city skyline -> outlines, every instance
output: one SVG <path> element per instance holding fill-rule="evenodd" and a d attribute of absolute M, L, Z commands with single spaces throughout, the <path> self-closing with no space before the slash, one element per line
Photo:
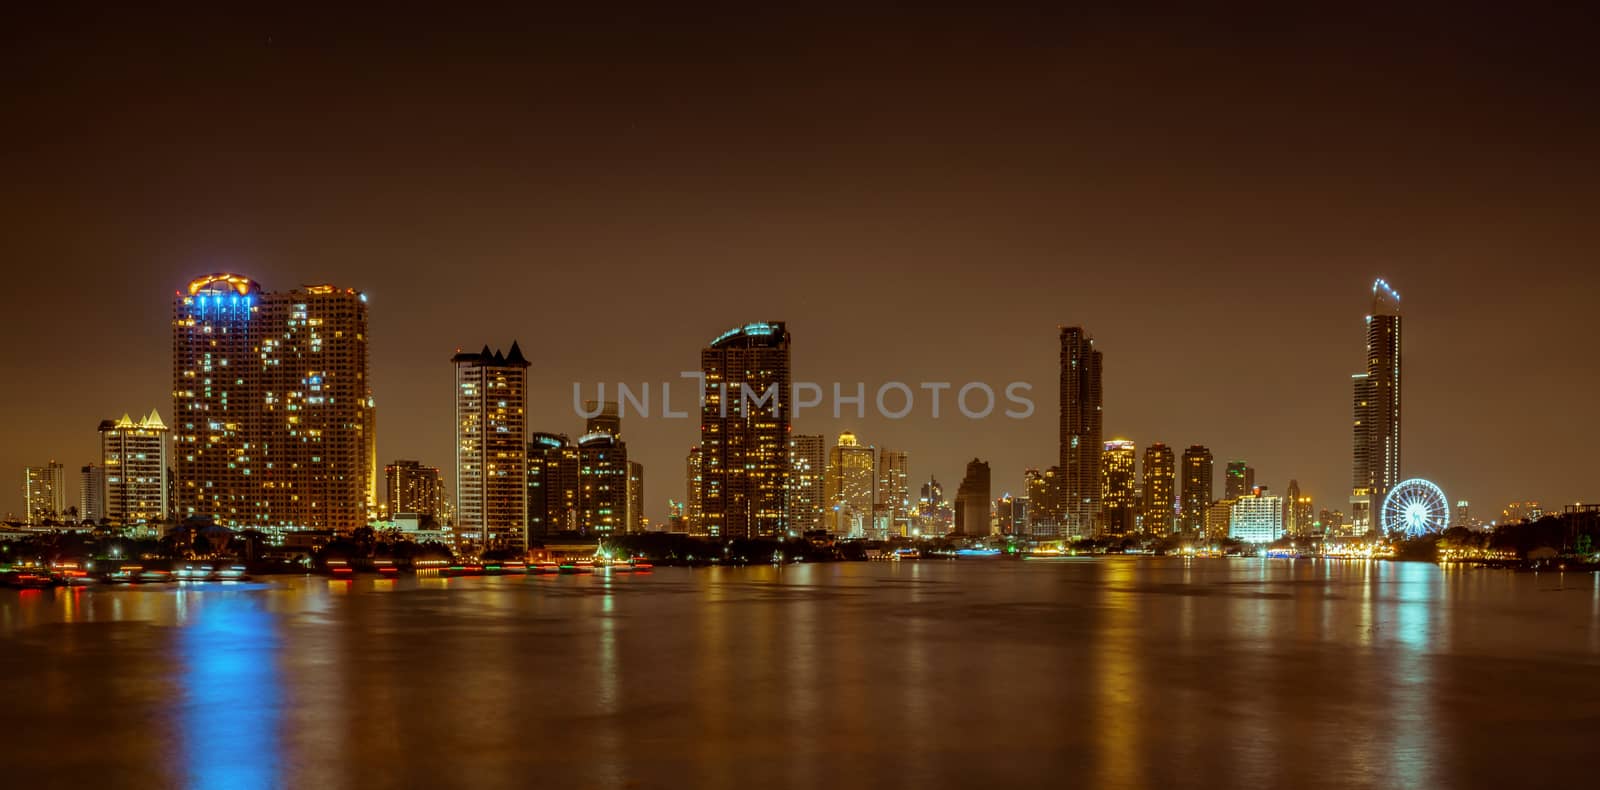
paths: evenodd
<path fill-rule="evenodd" d="M 1595 284 L 1594 171 L 1595 108 L 1567 86 L 1590 69 L 1573 61 L 1575 26 L 1508 14 L 1282 9 L 1155 18 L 1109 11 L 930 12 L 911 21 L 886 13 L 769 24 L 738 16 L 662 38 L 643 20 L 445 31 L 402 51 L 374 37 L 330 35 L 293 14 L 225 24 L 130 13 L 99 29 L 68 23 L 0 50 L 5 62 L 49 86 L 18 95 L 1 206 L 14 223 L 2 250 L 17 270 L 0 303 L 12 332 L 43 327 L 50 342 L 0 349 L 3 370 L 43 372 L 49 385 L 0 391 L 0 409 L 23 416 L 0 450 L 0 468 L 18 470 L 56 457 L 73 470 L 95 457 L 94 424 L 130 404 L 166 403 L 167 327 L 147 318 L 151 303 L 200 272 L 241 271 L 275 287 L 334 281 L 371 297 L 372 363 L 381 414 L 380 458 L 413 458 L 451 471 L 450 405 L 437 383 L 439 354 L 519 337 L 537 365 L 529 411 L 554 425 L 569 425 L 572 381 L 675 380 L 685 355 L 729 327 L 760 319 L 789 323 L 796 374 L 823 381 L 1030 380 L 1039 412 L 1029 421 L 946 422 L 797 420 L 796 431 L 833 436 L 846 429 L 911 454 L 913 478 L 956 482 L 973 454 L 992 463 L 995 491 L 1019 493 L 1025 469 L 1053 466 L 1054 326 L 1084 325 L 1107 355 L 1105 432 L 1140 443 L 1211 447 L 1218 464 L 1245 457 L 1277 491 L 1292 477 L 1320 504 L 1349 499 L 1350 374 L 1363 366 L 1357 334 L 1374 278 L 1392 281 L 1407 300 L 1406 469 L 1493 513 L 1510 501 L 1591 499 L 1597 425 L 1581 418 L 1597 385 L 1585 296 Z M 636 420 L 629 442 L 649 469 L 676 469 L 695 437 L 678 423 Z M 656 521 L 679 485 L 654 483 L 647 506 Z M 122 35 L 146 27 L 141 61 L 130 67 Z M 595 280 L 605 281 L 606 321 L 596 320 Z M 1560 436 L 1552 453 L 1518 450 Z"/>
<path fill-rule="evenodd" d="M 800 425 L 800 430 L 808 430 L 805 426 L 824 421 L 842 425 L 873 425 L 881 427 L 883 423 L 893 423 L 894 421 L 880 415 L 874 415 L 871 408 L 867 409 L 867 416 L 861 419 L 847 419 L 833 420 L 828 413 L 828 408 L 824 406 L 802 418 Z M 668 519 L 668 499 L 680 501 L 681 491 L 676 496 L 673 488 L 673 484 L 669 484 L 665 492 L 658 492 L 659 496 L 644 502 L 644 517 L 649 518 L 651 523 L 659 525 L 665 524 Z M 1343 504 L 1336 488 L 1328 488 L 1325 483 L 1319 482 L 1317 488 L 1306 490 L 1313 491 L 1312 495 L 1319 505 L 1340 508 Z M 1018 479 L 1014 481 L 998 479 L 994 485 L 996 496 L 1000 497 L 1010 494 L 1021 496 L 1025 494 L 1026 484 L 1026 476 L 1021 474 L 1019 469 Z M 1285 483 L 1289 480 L 1293 479 L 1297 480 L 1293 472 L 1285 471 L 1281 473 L 1281 480 L 1270 473 L 1265 477 L 1259 483 L 1275 490 L 1282 490 Z M 954 425 L 967 420 L 952 409 L 946 406 L 944 419 L 929 423 L 937 430 L 943 426 Z M 1049 405 L 1046 399 L 1042 404 L 1036 383 L 1031 396 L 1035 401 L 1035 414 L 1031 420 L 1024 420 L 1023 422 L 1036 422 L 1040 410 L 1047 409 Z M 1080 334 L 1074 336 L 1083 337 L 1082 343 L 1085 349 L 1093 348 L 1088 338 L 1092 334 L 1075 327 L 1058 330 L 1064 338 L 1069 331 Z M 249 283 L 248 288 L 258 288 L 254 282 L 238 275 L 209 275 L 193 281 L 195 283 L 216 281 L 216 278 L 224 276 L 234 277 L 241 282 Z M 532 423 L 543 421 L 548 423 L 555 419 L 544 414 L 533 412 L 533 407 L 530 403 L 528 420 Z M 81 491 L 73 491 L 70 481 L 65 484 L 68 501 L 76 502 L 81 499 Z M 312 293 L 320 292 L 342 296 L 344 292 L 337 289 L 330 289 L 325 286 L 310 286 Z M 1393 295 L 1392 288 L 1380 278 L 1374 286 L 1375 293 L 1381 285 L 1388 298 L 1399 298 Z M 1218 469 L 1216 474 L 1223 479 L 1216 488 L 1220 491 L 1228 486 L 1228 474 L 1226 470 Z M 1446 479 L 1443 483 L 1449 488 L 1453 498 L 1468 498 Z M 536 380 L 539 374 L 535 371 L 529 373 L 528 389 L 532 391 L 538 387 Z M 1479 497 L 1478 501 L 1489 506 L 1491 513 L 1501 505 L 1493 500 L 1485 501 Z M 586 387 L 583 391 L 590 391 L 594 385 L 586 385 L 582 382 L 567 382 L 572 386 Z M 748 327 L 737 327 L 722 334 L 726 336 L 731 335 L 736 331 L 742 334 Z M 913 410 L 913 420 L 917 414 L 926 413 L 926 404 L 922 404 L 919 408 Z M 990 419 L 970 421 L 973 425 L 981 425 L 1000 418 L 992 417 Z M 1544 500 L 1547 507 L 1560 505 L 1562 500 Z M 1096 366 L 1101 352 L 1097 349 L 1088 352 L 1096 361 Z M 918 462 L 912 467 L 926 469 L 924 460 L 919 455 Z M 360 303 L 362 308 L 361 315 L 363 326 L 366 318 L 365 311 L 365 303 L 364 298 Z M 1253 463 L 1249 466 L 1248 470 L 1253 480 L 1256 470 Z M 1527 497 L 1515 497 L 1507 501 L 1517 501 L 1523 499 L 1538 499 Z M 652 422 L 651 418 L 640 419 L 635 414 L 635 419 L 641 422 Z M 235 287 L 225 280 L 217 281 L 230 288 Z M 593 402 L 585 402 L 585 409 L 593 409 Z M 453 475 L 447 479 L 447 486 L 453 486 Z M 306 290 L 297 290 L 289 293 L 300 294 L 305 294 Z M 378 449 L 378 453 L 387 455 L 388 449 Z M 673 420 L 665 419 L 656 421 L 672 424 Z M 1123 435 L 1116 431 L 1107 431 L 1107 435 L 1114 434 Z M 1236 464 L 1246 463 L 1242 460 L 1237 460 L 1229 463 Z M 943 472 L 944 468 L 940 465 L 934 472 Z M 1049 517 L 1041 513 L 1035 513 L 1035 517 Z M 402 441 L 416 438 L 414 437 L 402 437 Z M 645 452 L 647 457 L 658 453 L 650 452 Z M 531 361 L 527 364 L 536 368 L 536 364 Z M 1409 477 L 1417 475 L 1408 473 L 1403 476 Z M 424 426 L 424 433 L 432 429 Z M 271 298 L 279 295 L 266 293 Z M 1000 382 L 994 382 L 997 390 Z M 660 415 L 658 410 L 655 415 L 658 419 Z M 1151 444 L 1157 443 L 1162 440 L 1154 440 Z M 871 399 L 870 389 L 867 398 Z M 1315 464 L 1306 464 L 1305 466 L 1315 466 Z M 611 409 L 615 409 L 614 400 Z M 1346 519 L 1351 516 L 1347 512 Z M 1370 317 L 1367 324 L 1371 325 Z M 870 382 L 869 387 L 876 382 Z M 368 391 L 369 399 L 372 393 Z M 1359 446 L 1359 431 L 1358 433 L 1358 448 Z M 353 288 L 349 293 L 354 294 Z M 1358 386 L 1358 400 L 1360 391 Z M 1098 505 L 1095 510 L 1098 514 Z M 637 517 L 630 519 L 636 521 Z M 1098 459 L 1099 453 L 1095 453 Z M 613 389 L 613 399 L 615 394 Z M 845 411 L 849 411 L 848 406 Z"/>

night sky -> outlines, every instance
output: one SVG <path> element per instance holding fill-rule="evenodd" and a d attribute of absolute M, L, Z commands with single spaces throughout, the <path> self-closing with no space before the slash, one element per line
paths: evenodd
<path fill-rule="evenodd" d="M 251 275 L 272 290 L 325 281 L 369 293 L 380 461 L 411 457 L 452 470 L 451 353 L 519 340 L 532 361 L 531 428 L 580 434 L 571 383 L 675 380 L 712 336 L 751 320 L 788 321 L 797 380 L 1034 382 L 1033 419 L 799 420 L 796 432 L 858 431 L 864 441 L 909 451 L 913 479 L 935 474 L 953 492 L 967 458 L 990 460 L 997 494 L 1020 491 L 1023 469 L 1056 461 L 1057 325 L 1084 324 L 1105 354 L 1106 437 L 1210 446 L 1221 464 L 1242 457 L 1277 491 L 1292 477 L 1320 502 L 1345 507 L 1350 481 L 1350 375 L 1363 369 L 1363 321 L 1374 276 L 1392 281 L 1405 298 L 1404 466 L 1490 518 L 1510 499 L 1597 500 L 1596 305 L 1600 152 L 1593 23 L 1558 11 L 1504 3 L 1498 12 L 1443 3 L 1320 15 L 1274 7 L 1198 12 L 776 10 L 659 8 L 428 17 L 422 12 L 169 11 L 32 11 L 8 18 L 0 43 L 3 292 L 0 406 L 7 416 L 0 468 L 18 484 L 0 491 L 0 514 L 21 509 L 21 466 L 54 458 L 67 465 L 74 505 L 77 466 L 97 460 L 97 421 L 156 408 L 170 420 L 170 294 L 195 275 L 224 270 Z M 630 453 L 645 463 L 649 518 L 683 493 L 683 455 L 699 434 L 697 421 L 628 419 Z"/>

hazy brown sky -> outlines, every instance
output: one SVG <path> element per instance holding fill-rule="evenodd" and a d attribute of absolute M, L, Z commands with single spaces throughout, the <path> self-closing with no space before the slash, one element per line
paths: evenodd
<path fill-rule="evenodd" d="M 99 419 L 170 407 L 169 295 L 193 275 L 222 269 L 249 274 L 273 290 L 313 281 L 353 286 L 370 293 L 380 454 L 452 467 L 450 357 L 455 348 L 521 342 L 534 366 L 533 426 L 578 434 L 571 382 L 664 380 L 696 365 L 699 347 L 726 328 L 756 319 L 789 322 L 796 377 L 821 381 L 1032 380 L 1039 411 L 1031 421 L 802 419 L 797 432 L 857 431 L 865 441 L 909 451 L 914 478 L 935 474 L 952 490 L 968 457 L 991 460 L 997 495 L 1056 458 L 1056 325 L 1085 324 L 1105 352 L 1107 437 L 1211 446 L 1220 462 L 1246 458 L 1275 489 L 1294 477 L 1321 502 L 1343 504 L 1349 484 L 1350 375 L 1362 367 L 1362 318 L 1372 277 L 1387 277 L 1405 296 L 1404 473 L 1429 477 L 1485 515 L 1511 499 L 1599 500 L 1595 303 L 1600 195 L 1592 22 L 1522 5 L 1492 11 L 1439 2 L 1400 10 L 1301 12 L 1272 7 L 1200 12 L 751 10 L 527 11 L 521 16 L 404 14 L 124 10 L 79 19 L 64 11 L 9 19 L 1 48 L 0 258 L 5 264 L 1 469 L 18 481 L 0 513 L 21 509 L 21 466 L 55 458 L 75 468 L 96 458 Z M 624 424 L 631 451 L 646 464 L 650 517 L 683 492 L 683 458 L 698 424 L 658 419 Z"/>

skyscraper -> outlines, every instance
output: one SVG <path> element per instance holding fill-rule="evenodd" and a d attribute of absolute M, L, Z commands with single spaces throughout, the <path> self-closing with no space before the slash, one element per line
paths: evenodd
<path fill-rule="evenodd" d="M 133 524 L 164 520 L 170 515 L 169 486 L 168 428 L 155 410 L 135 423 L 127 413 L 117 420 L 103 420 L 99 426 L 104 487 L 102 496 L 104 517 L 114 524 Z"/>
<path fill-rule="evenodd" d="M 1168 535 L 1172 530 L 1176 514 L 1176 460 L 1172 449 L 1163 443 L 1157 442 L 1146 448 L 1143 463 L 1143 528 L 1145 533 L 1159 537 Z"/>
<path fill-rule="evenodd" d="M 1366 318 L 1366 371 L 1353 377 L 1353 471 L 1351 503 L 1351 519 L 1356 532 L 1364 532 L 1376 528 L 1372 515 L 1392 487 L 1401 480 L 1401 317 L 1399 307 L 1400 295 L 1387 283 L 1380 278 L 1373 283 L 1371 312 Z"/>
<path fill-rule="evenodd" d="M 640 532 L 644 531 L 646 520 L 644 509 L 645 496 L 644 491 L 644 469 L 642 463 L 629 460 L 628 465 L 627 496 L 628 509 L 627 520 L 627 529 L 631 532 Z"/>
<path fill-rule="evenodd" d="M 1204 531 L 1206 526 L 1206 514 L 1213 502 L 1214 466 L 1213 455 L 1209 449 L 1201 445 L 1193 445 L 1186 449 L 1183 455 L 1183 480 L 1182 484 L 1180 524 L 1183 531 L 1194 533 Z"/>
<path fill-rule="evenodd" d="M 455 528 L 458 539 L 484 550 L 519 550 L 526 546 L 527 449 L 526 404 L 527 371 L 530 365 L 514 341 L 508 353 L 491 352 L 487 345 L 479 353 L 459 352 L 454 355 L 457 465 L 455 506 L 456 516 Z"/>
<path fill-rule="evenodd" d="M 104 502 L 104 480 L 103 467 L 97 464 L 90 464 L 82 467 L 80 471 L 79 506 L 78 519 L 83 522 L 96 523 L 105 517 Z"/>
<path fill-rule="evenodd" d="M 1056 498 L 1060 491 L 1059 479 L 1060 467 L 1052 467 L 1042 472 L 1037 469 L 1025 469 L 1025 486 L 1029 502 L 1028 511 L 1028 525 L 1030 534 L 1035 537 L 1058 537 L 1060 528 L 1057 519 Z"/>
<path fill-rule="evenodd" d="M 988 463 L 975 458 L 967 464 L 965 476 L 959 486 L 955 504 L 955 534 L 973 537 L 989 536 L 991 530 L 990 516 L 991 502 L 990 496 L 991 486 L 990 469 Z"/>
<path fill-rule="evenodd" d="M 790 404 L 790 336 L 782 322 L 757 322 L 732 329 L 715 338 L 700 354 L 704 390 L 701 427 L 701 511 L 707 533 L 721 538 L 782 536 L 789 534 L 788 515 Z"/>
<path fill-rule="evenodd" d="M 565 434 L 539 432 L 531 435 L 528 444 L 528 530 L 530 537 L 541 538 L 576 529 L 579 492 L 579 454 L 576 447 Z"/>
<path fill-rule="evenodd" d="M 887 522 L 886 528 L 891 535 L 905 534 L 911 503 L 908 472 L 908 454 L 904 451 L 881 449 L 878 458 L 878 473 L 877 500 Z"/>
<path fill-rule="evenodd" d="M 615 415 L 613 404 L 610 415 L 602 413 L 599 418 L 590 418 L 588 425 L 591 431 L 578 439 L 578 507 L 577 530 L 584 535 L 606 535 L 622 533 L 630 530 L 630 462 L 626 442 L 622 440 L 621 422 Z"/>
<path fill-rule="evenodd" d="M 702 470 L 702 448 L 698 444 L 689 449 L 686 459 L 686 478 L 685 527 L 688 534 L 697 535 L 706 534 L 704 524 L 701 500 L 703 475 Z"/>
<path fill-rule="evenodd" d="M 65 486 L 64 469 L 61 464 L 52 460 L 47 465 L 26 467 L 24 483 L 24 512 L 29 523 L 36 524 L 65 517 Z"/>
<path fill-rule="evenodd" d="M 258 283 L 238 275 L 220 273 L 196 279 L 175 294 L 173 304 L 173 397 L 177 517 L 204 517 L 226 526 L 351 529 L 364 525 L 376 505 L 375 410 L 368 375 L 366 296 L 352 289 L 317 284 L 282 293 L 263 292 Z"/>
<path fill-rule="evenodd" d="M 1136 465 L 1136 444 L 1127 440 L 1114 440 L 1104 443 L 1101 466 L 1102 487 L 1101 491 L 1102 515 L 1101 524 L 1105 533 L 1114 536 L 1127 536 L 1134 532 L 1135 515 L 1138 505 L 1135 495 Z"/>
<path fill-rule="evenodd" d="M 1311 497 L 1303 495 L 1296 479 L 1291 479 L 1285 489 L 1283 526 L 1286 534 L 1295 537 L 1309 536 L 1313 532 L 1315 521 Z"/>
<path fill-rule="evenodd" d="M 438 467 L 426 466 L 415 460 L 397 460 L 385 467 L 386 491 L 386 509 L 391 520 L 401 513 L 407 513 L 437 518 L 440 514 L 443 490 Z"/>
<path fill-rule="evenodd" d="M 1102 437 L 1102 354 L 1094 348 L 1093 341 L 1081 327 L 1061 327 L 1060 332 L 1060 460 L 1062 493 L 1056 498 L 1067 533 L 1074 536 L 1085 536 L 1095 531 L 1095 521 L 1100 514 Z"/>
<path fill-rule="evenodd" d="M 825 499 L 827 511 L 828 530 L 839 536 L 864 537 L 872 526 L 877 481 L 875 451 L 873 447 L 861 445 L 854 433 L 846 431 L 841 433 L 836 444 L 830 451 L 826 475 Z"/>
<path fill-rule="evenodd" d="M 1225 487 L 1224 498 L 1231 499 L 1236 499 L 1250 494 L 1254 487 L 1254 471 L 1245 461 L 1238 460 L 1227 463 L 1225 475 Z"/>
<path fill-rule="evenodd" d="M 790 439 L 789 503 L 790 507 L 790 522 L 794 530 L 809 531 L 826 529 L 823 517 L 826 499 L 826 485 L 827 453 L 824 435 L 795 434 Z"/>

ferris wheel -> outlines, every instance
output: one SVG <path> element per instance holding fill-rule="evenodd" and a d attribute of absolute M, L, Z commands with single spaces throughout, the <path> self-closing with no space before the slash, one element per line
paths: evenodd
<path fill-rule="evenodd" d="M 1443 491 L 1432 482 L 1419 478 L 1413 478 L 1401 482 L 1391 489 L 1383 501 L 1381 513 L 1381 527 L 1386 534 L 1401 532 L 1410 537 L 1446 530 L 1450 524 L 1448 503 Z"/>

